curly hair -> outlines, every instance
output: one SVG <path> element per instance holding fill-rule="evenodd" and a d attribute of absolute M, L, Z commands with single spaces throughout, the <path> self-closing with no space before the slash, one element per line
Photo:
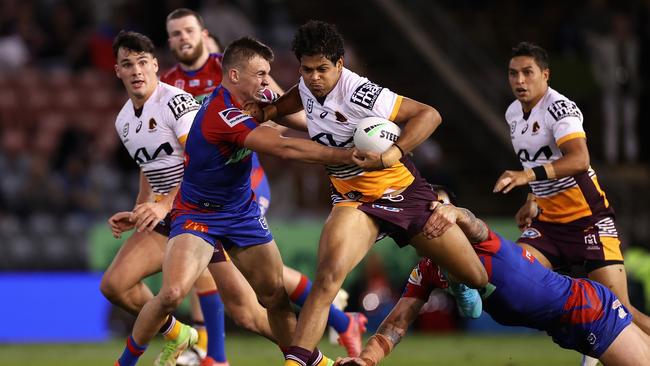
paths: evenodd
<path fill-rule="evenodd" d="M 114 40 L 112 45 L 114 58 L 117 58 L 118 52 L 120 48 L 124 48 L 130 51 L 133 51 L 138 53 L 142 52 L 147 53 L 154 55 L 155 47 L 153 43 L 150 38 L 145 35 L 136 32 L 130 31 L 121 30 Z"/>
<path fill-rule="evenodd" d="M 322 55 L 333 63 L 336 63 L 344 54 L 344 46 L 343 39 L 335 25 L 321 21 L 315 20 L 311 20 L 299 27 L 292 42 L 292 49 L 299 62 L 303 55 L 309 56 Z"/>
<path fill-rule="evenodd" d="M 534 43 L 530 42 L 521 42 L 512 48 L 511 58 L 521 56 L 525 56 L 532 57 L 540 68 L 540 69 L 544 70 L 549 68 L 549 58 L 548 54 L 545 49 Z"/>

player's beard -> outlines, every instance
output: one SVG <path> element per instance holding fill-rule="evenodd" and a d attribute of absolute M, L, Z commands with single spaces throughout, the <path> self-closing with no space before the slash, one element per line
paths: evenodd
<path fill-rule="evenodd" d="M 188 55 L 184 54 L 180 51 L 176 50 L 173 50 L 173 53 L 176 60 L 182 64 L 186 65 L 191 66 L 199 59 L 202 53 L 204 48 L 202 40 L 199 41 L 194 48 L 193 52 Z"/>

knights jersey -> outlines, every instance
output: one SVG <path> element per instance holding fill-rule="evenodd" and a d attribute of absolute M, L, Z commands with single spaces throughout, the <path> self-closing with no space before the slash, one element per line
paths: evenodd
<path fill-rule="evenodd" d="M 200 102 L 206 97 L 221 83 L 222 77 L 222 54 L 218 53 L 211 53 L 205 64 L 200 69 L 193 71 L 185 71 L 177 64 L 162 76 L 160 80 L 181 89 L 191 94 Z"/>
<path fill-rule="evenodd" d="M 592 298 L 590 294 L 579 290 L 579 281 L 556 273 L 546 268 L 524 249 L 490 231 L 488 239 L 473 246 L 488 274 L 488 285 L 479 291 L 483 300 L 483 308 L 494 320 L 503 325 L 530 327 L 546 331 L 559 319 L 571 319 L 577 322 L 588 322 L 596 320 L 602 316 L 603 310 L 600 306 L 600 302 Z M 427 259 L 422 259 L 412 272 L 404 292 L 404 297 L 416 297 L 426 302 L 433 288 L 443 288 L 447 287 L 437 265 Z M 584 295 L 590 300 L 593 311 L 586 306 L 576 309 L 575 304 L 585 302 Z"/>
<path fill-rule="evenodd" d="M 199 106 L 195 99 L 184 91 L 164 83 L 159 82 L 155 90 L 145 103 L 141 110 L 136 111 L 130 99 L 126 102 L 116 118 L 115 126 L 118 134 L 129 154 L 137 163 L 146 177 L 155 194 L 167 194 L 171 189 L 179 184 L 183 176 L 183 143 L 189 131 Z"/>
<path fill-rule="evenodd" d="M 505 115 L 506 121 L 509 125 L 512 144 L 524 168 L 531 168 L 555 161 L 563 156 L 559 146 L 565 142 L 577 138 L 587 138 L 583 126 L 583 115 L 575 103 L 549 87 L 546 93 L 525 119 L 521 103 L 516 99 L 508 108 Z M 566 223 L 588 216 L 612 213 L 607 199 L 598 182 L 595 171 L 590 167 L 587 172 L 563 178 L 534 181 L 529 183 L 541 211 L 538 217 L 540 221 L 559 223 Z"/>
<path fill-rule="evenodd" d="M 312 140 L 330 147 L 348 148 L 354 146 L 353 137 L 358 121 L 366 117 L 378 117 L 394 121 L 402 101 L 402 97 L 343 67 L 341 77 L 331 92 L 320 102 L 310 91 L 301 77 L 299 84 L 299 92 L 308 121 L 308 131 Z M 367 172 L 355 165 L 328 165 L 326 169 L 334 188 L 343 195 L 352 199 L 368 202 L 381 198 L 382 196 L 409 186 L 415 179 L 403 163 L 399 162 L 393 166 L 379 171 Z"/>
<path fill-rule="evenodd" d="M 175 208 L 182 208 L 178 204 L 193 208 L 225 210 L 235 211 L 249 203 L 253 196 L 251 187 L 252 151 L 242 146 L 249 133 L 259 125 L 253 119 L 242 111 L 227 89 L 220 85 L 206 98 L 197 115 L 188 135 L 185 153 L 185 173 Z"/>

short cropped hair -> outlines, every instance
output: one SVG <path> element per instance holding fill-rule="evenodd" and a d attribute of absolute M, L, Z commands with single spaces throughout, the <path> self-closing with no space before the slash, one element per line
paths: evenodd
<path fill-rule="evenodd" d="M 292 41 L 292 49 L 299 62 L 302 56 L 309 56 L 322 55 L 333 63 L 335 63 L 344 56 L 344 43 L 342 38 L 335 25 L 321 21 L 315 20 L 311 20 L 299 27 Z"/>
<path fill-rule="evenodd" d="M 170 20 L 182 18 L 188 16 L 193 16 L 196 18 L 199 25 L 201 29 L 205 29 L 205 26 L 203 18 L 196 12 L 190 9 L 186 8 L 178 8 L 169 13 L 169 14 L 166 19 L 167 24 Z"/>
<path fill-rule="evenodd" d="M 150 38 L 143 34 L 137 32 L 121 30 L 114 40 L 112 45 L 114 57 L 117 58 L 118 52 L 120 48 L 124 48 L 130 51 L 140 53 L 142 52 L 154 55 L 155 47 Z"/>
<path fill-rule="evenodd" d="M 259 56 L 269 62 L 269 63 L 273 61 L 274 57 L 273 51 L 267 46 L 254 38 L 246 36 L 233 41 L 224 51 L 222 61 L 222 68 L 224 75 L 231 69 L 241 67 L 242 63 L 246 62 L 257 56 Z"/>
<path fill-rule="evenodd" d="M 534 43 L 530 42 L 521 42 L 512 48 L 511 58 L 521 56 L 525 56 L 532 57 L 540 69 L 544 70 L 549 68 L 549 58 L 548 54 L 546 50 L 540 46 Z"/>

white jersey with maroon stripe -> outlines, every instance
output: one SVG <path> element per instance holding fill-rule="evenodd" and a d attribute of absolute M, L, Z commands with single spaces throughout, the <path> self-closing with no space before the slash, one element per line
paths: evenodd
<path fill-rule="evenodd" d="M 353 138 L 357 123 L 363 118 L 373 116 L 390 120 L 394 120 L 401 104 L 402 97 L 393 92 L 374 83 L 343 67 L 341 77 L 331 92 L 320 102 L 310 91 L 301 77 L 299 84 L 299 91 L 308 121 L 308 131 L 312 140 L 327 146 L 345 148 L 354 147 Z M 407 186 L 414 180 L 412 175 L 401 162 L 391 167 L 380 171 L 366 172 L 355 165 L 331 165 L 326 167 L 331 180 L 337 191 L 353 200 L 372 201 L 379 198 L 384 194 Z"/>
<path fill-rule="evenodd" d="M 575 103 L 556 91 L 549 87 L 542 99 L 535 105 L 528 116 L 524 115 L 521 103 L 517 100 L 510 104 L 505 115 L 506 121 L 509 125 L 512 144 L 523 167 L 532 168 L 552 162 L 563 156 L 559 146 L 565 142 L 577 138 L 587 138 L 583 126 L 583 115 Z M 609 206 L 604 193 L 599 187 L 595 171 L 590 167 L 587 173 L 558 179 L 538 180 L 529 183 L 533 194 L 537 197 L 541 212 L 539 219 L 543 221 L 564 223 L 593 214 L 597 201 L 604 201 L 604 208 Z"/>
<path fill-rule="evenodd" d="M 159 82 L 154 92 L 146 101 L 141 110 L 136 111 L 130 98 L 125 104 L 118 115 L 115 124 L 118 135 L 131 156 L 140 167 L 147 178 L 155 194 L 166 194 L 173 188 L 179 184 L 183 176 L 183 144 L 200 105 L 191 95 L 178 88 Z"/>

